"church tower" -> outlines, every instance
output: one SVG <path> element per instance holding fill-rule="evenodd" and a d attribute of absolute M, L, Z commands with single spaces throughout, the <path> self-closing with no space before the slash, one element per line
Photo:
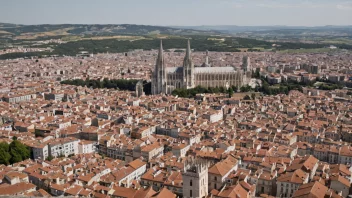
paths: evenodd
<path fill-rule="evenodd" d="M 186 53 L 183 64 L 183 87 L 187 89 L 196 87 L 195 86 L 195 82 L 194 77 L 195 77 L 194 72 L 194 65 L 191 58 L 191 51 L 190 42 L 188 39 L 187 50 L 186 48 Z"/>
<path fill-rule="evenodd" d="M 163 50 L 162 41 L 160 41 L 160 46 L 158 56 L 157 58 L 155 67 L 152 78 L 152 93 L 153 95 L 162 93 L 166 93 L 167 83 L 166 71 L 163 53 Z"/>
<path fill-rule="evenodd" d="M 250 57 L 246 56 L 244 56 L 243 59 L 243 63 L 242 65 L 244 73 L 243 78 L 243 82 L 241 83 L 245 84 L 248 84 L 252 76 L 252 69 Z"/>
<path fill-rule="evenodd" d="M 135 93 L 136 97 L 140 97 L 144 95 L 143 86 L 143 81 L 141 80 L 139 81 L 138 81 L 135 87 Z"/>
<path fill-rule="evenodd" d="M 210 67 L 211 65 L 209 63 L 209 52 L 207 49 L 206 53 L 205 62 L 200 66 L 203 67 Z"/>
<path fill-rule="evenodd" d="M 203 198 L 207 197 L 208 193 L 208 163 L 204 160 L 191 157 L 191 158 L 187 159 L 184 166 L 184 170 L 182 174 L 183 182 L 183 197 L 186 198 Z"/>
<path fill-rule="evenodd" d="M 246 56 L 243 57 L 242 65 L 244 72 L 251 72 L 252 70 L 250 57 Z"/>

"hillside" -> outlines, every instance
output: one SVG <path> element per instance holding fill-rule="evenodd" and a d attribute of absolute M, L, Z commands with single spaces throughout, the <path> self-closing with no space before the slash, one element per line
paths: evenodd
<path fill-rule="evenodd" d="M 224 25 L 220 26 L 175 26 L 172 28 L 186 28 L 198 30 L 209 31 L 217 31 L 238 37 L 252 38 L 269 41 L 282 42 L 296 42 L 294 43 L 302 42 L 306 43 L 327 44 L 343 44 L 352 45 L 352 26 L 318 26 L 314 27 L 298 26 L 246 26 Z"/>
<path fill-rule="evenodd" d="M 111 24 L 102 25 L 96 24 L 64 24 L 52 25 L 48 24 L 34 25 L 20 25 L 12 24 L 0 23 L 0 32 L 6 33 L 14 38 L 22 36 L 30 36 L 34 38 L 46 36 L 78 35 L 99 36 L 126 35 L 151 35 L 156 34 L 179 35 L 201 35 L 218 34 L 218 31 L 210 31 L 176 28 L 157 26 L 140 25 L 126 24 L 121 24 L 117 25 Z"/>
<path fill-rule="evenodd" d="M 117 53 L 126 52 L 137 49 L 141 49 L 145 50 L 156 49 L 159 45 L 160 39 L 164 39 L 164 49 L 183 49 L 186 45 L 187 39 L 191 39 L 193 49 L 196 51 L 206 51 L 237 52 L 246 51 L 250 52 L 271 51 L 301 50 L 320 51 L 320 50 L 329 51 L 326 47 L 332 44 L 341 49 L 352 50 L 352 44 L 347 36 L 343 38 L 335 35 L 338 38 L 333 38 L 324 36 L 320 36 L 321 42 L 304 42 L 299 37 L 302 32 L 292 29 L 275 30 L 275 33 L 269 34 L 270 30 L 266 31 L 262 30 L 257 33 L 248 34 L 245 32 L 230 36 L 230 34 L 220 33 L 216 30 L 195 30 L 191 28 L 154 26 L 125 24 L 117 25 L 97 25 L 69 24 L 51 25 L 47 24 L 39 25 L 21 25 L 0 23 L 0 60 L 5 59 L 10 59 L 36 56 L 37 57 L 56 55 L 61 56 L 65 55 L 74 56 L 82 51 L 87 51 L 90 53 Z M 287 42 L 288 37 L 291 42 Z M 264 36 L 261 32 L 265 32 Z M 271 38 L 275 36 L 275 40 Z M 319 38 L 315 36 L 312 38 Z"/>

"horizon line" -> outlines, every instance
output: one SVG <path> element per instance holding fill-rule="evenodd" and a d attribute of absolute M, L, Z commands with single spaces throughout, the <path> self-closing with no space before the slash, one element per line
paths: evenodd
<path fill-rule="evenodd" d="M 345 27 L 352 26 L 352 24 L 346 25 L 333 25 L 329 24 L 325 25 L 238 25 L 232 24 L 234 25 L 229 24 L 215 25 L 208 24 L 210 25 L 166 25 L 148 24 L 128 23 L 50 23 L 24 24 L 18 23 L 4 22 L 0 22 L 0 24 L 4 24 L 21 25 L 25 26 L 38 25 L 132 25 L 151 26 L 170 27 L 205 27 L 210 26 L 214 27 L 219 26 L 228 26 L 247 27 L 296 27 L 319 27 L 338 26 L 343 26 Z"/>

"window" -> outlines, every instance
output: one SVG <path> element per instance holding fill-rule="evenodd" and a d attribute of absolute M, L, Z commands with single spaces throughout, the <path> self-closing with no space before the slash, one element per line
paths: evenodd
<path fill-rule="evenodd" d="M 193 197 L 192 192 L 192 190 L 190 190 L 190 197 Z"/>
<path fill-rule="evenodd" d="M 190 180 L 190 186 L 192 186 L 192 180 Z"/>

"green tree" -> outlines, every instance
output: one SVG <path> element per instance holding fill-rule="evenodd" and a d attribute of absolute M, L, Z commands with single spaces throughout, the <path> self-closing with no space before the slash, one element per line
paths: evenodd
<path fill-rule="evenodd" d="M 53 158 L 50 154 L 46 159 L 47 161 L 51 161 Z"/>
<path fill-rule="evenodd" d="M 0 164 L 2 164 L 9 165 L 10 163 L 11 156 L 9 152 L 8 153 L 9 147 L 9 145 L 5 142 L 1 142 L 0 145 Z"/>
<path fill-rule="evenodd" d="M 234 91 L 231 86 L 228 90 L 229 98 L 231 98 L 233 96 L 234 92 Z"/>
<path fill-rule="evenodd" d="M 243 99 L 244 100 L 251 100 L 250 96 L 246 95 Z"/>
<path fill-rule="evenodd" d="M 256 68 L 255 74 L 255 78 L 260 79 L 260 68 Z"/>
<path fill-rule="evenodd" d="M 248 85 L 244 86 L 243 85 L 240 89 L 241 92 L 248 92 L 252 90 L 252 88 Z"/>
<path fill-rule="evenodd" d="M 219 87 L 216 87 L 213 89 L 214 93 L 219 93 L 220 91 Z"/>
<path fill-rule="evenodd" d="M 224 87 L 220 87 L 219 90 L 220 93 L 226 93 L 226 89 Z"/>
<path fill-rule="evenodd" d="M 10 161 L 12 164 L 15 163 L 20 162 L 24 160 L 29 158 L 30 156 L 30 152 L 29 148 L 17 140 L 13 140 L 9 146 L 9 151 L 11 155 L 12 156 Z"/>
<path fill-rule="evenodd" d="M 238 88 L 236 86 L 232 85 L 231 87 L 235 93 L 236 91 L 237 93 Z"/>
<path fill-rule="evenodd" d="M 5 142 L 0 142 L 0 148 L 4 149 L 7 153 L 9 150 L 9 144 L 8 144 Z"/>
<path fill-rule="evenodd" d="M 0 151 L 0 164 L 2 164 L 9 165 L 10 163 L 11 157 L 10 153 L 9 153 L 1 148 Z"/>
<path fill-rule="evenodd" d="M 11 157 L 11 158 L 10 160 L 11 164 L 17 163 L 23 161 L 23 159 L 21 155 L 13 150 L 10 151 Z"/>
<path fill-rule="evenodd" d="M 251 96 L 252 100 L 255 100 L 256 97 L 254 93 L 252 93 Z"/>

